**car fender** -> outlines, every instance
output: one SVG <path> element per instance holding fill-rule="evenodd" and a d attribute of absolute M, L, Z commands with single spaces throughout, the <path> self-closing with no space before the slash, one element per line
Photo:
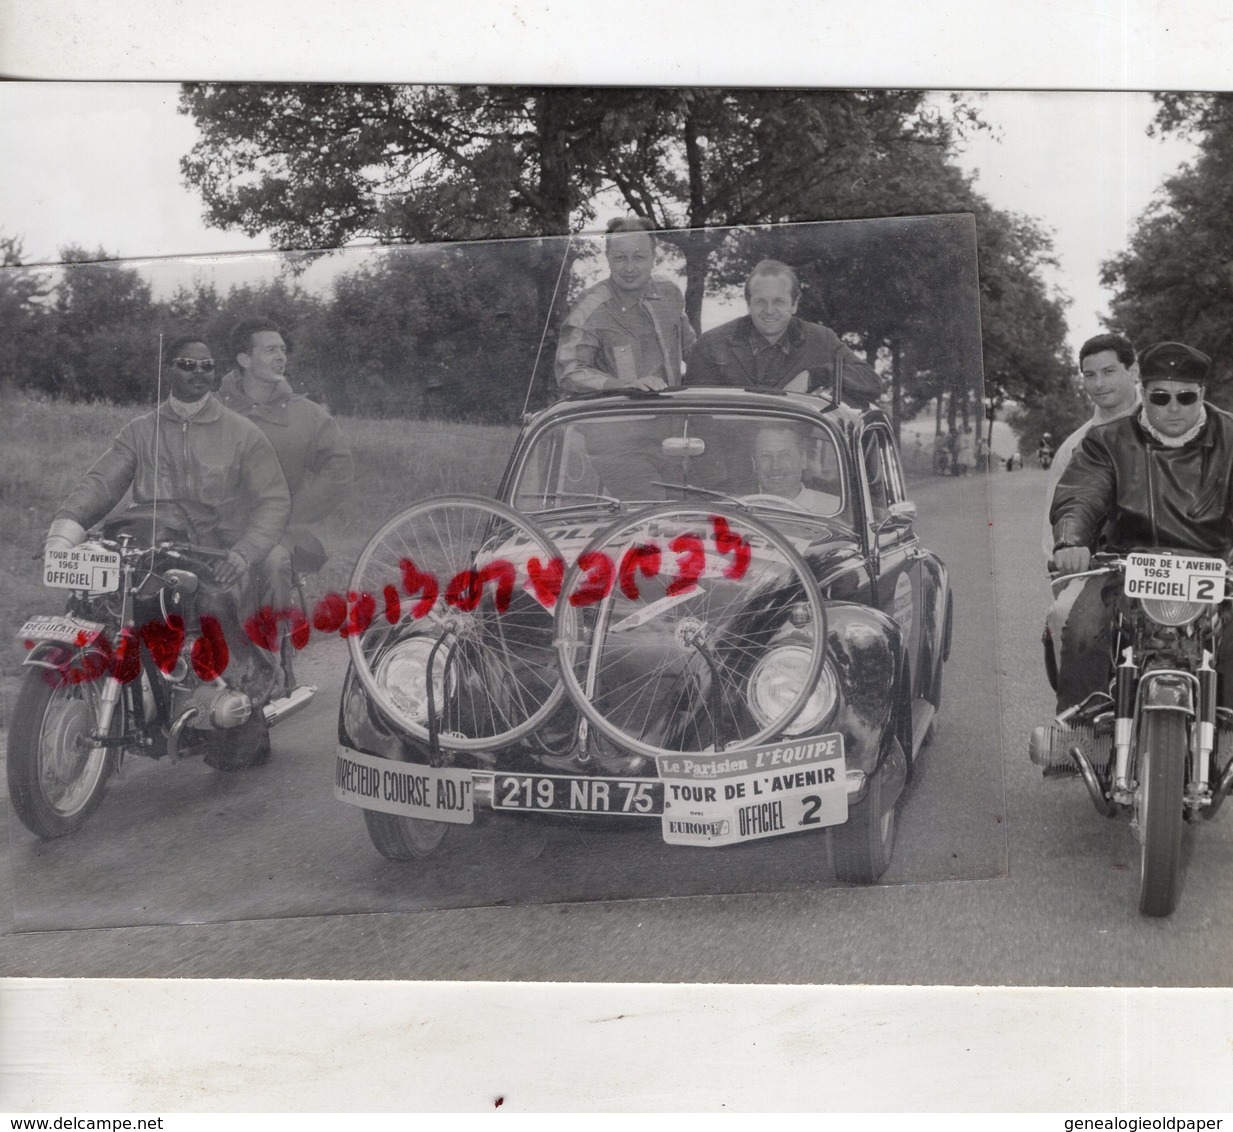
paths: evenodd
<path fill-rule="evenodd" d="M 848 769 L 872 774 L 888 755 L 896 736 L 903 669 L 903 643 L 901 630 L 894 620 L 877 609 L 852 603 L 828 603 L 828 654 L 835 671 L 839 689 L 838 706 L 827 729 L 840 732 L 844 736 L 845 757 Z"/>

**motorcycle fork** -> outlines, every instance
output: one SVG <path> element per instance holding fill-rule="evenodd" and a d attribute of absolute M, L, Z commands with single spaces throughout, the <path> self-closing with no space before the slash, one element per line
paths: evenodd
<path fill-rule="evenodd" d="M 1115 684 L 1114 761 L 1114 795 L 1127 792 L 1130 763 L 1130 753 L 1136 715 L 1136 703 L 1139 684 L 1139 667 L 1135 662 L 1133 648 L 1128 645 L 1123 651 L 1121 660 L 1116 670 Z"/>
<path fill-rule="evenodd" d="M 1202 806 L 1210 802 L 1211 794 L 1209 783 L 1216 731 L 1216 695 L 1217 677 L 1213 653 L 1204 648 L 1200 666 L 1197 673 L 1199 689 L 1199 703 L 1198 726 L 1193 729 L 1190 753 L 1190 762 L 1186 794 L 1187 802 L 1194 806 Z"/>
<path fill-rule="evenodd" d="M 99 706 L 95 729 L 91 737 L 95 742 L 105 743 L 110 735 L 112 721 L 123 694 L 123 686 L 114 672 L 109 672 L 102 679 L 102 686 L 99 693 Z M 134 630 L 132 587 L 133 566 L 127 562 L 123 569 L 121 608 L 119 621 L 122 635 L 126 629 L 130 631 Z"/>

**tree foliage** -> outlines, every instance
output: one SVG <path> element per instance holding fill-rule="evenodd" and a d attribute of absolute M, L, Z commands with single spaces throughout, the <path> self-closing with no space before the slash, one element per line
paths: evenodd
<path fill-rule="evenodd" d="M 269 235 L 281 247 L 329 247 L 360 239 L 419 242 L 565 233 L 583 228 L 606 202 L 650 218 L 683 258 L 687 312 L 697 327 L 706 290 L 729 286 L 743 263 L 720 233 L 698 236 L 695 230 L 828 219 L 974 212 L 978 221 L 985 362 L 1003 396 L 1032 397 L 1037 389 L 1055 394 L 1064 333 L 1064 297 L 1050 293 L 1039 274 L 1051 261 L 1047 235 L 1029 220 L 994 211 L 950 160 L 966 131 L 984 128 L 974 108 L 957 97 L 946 102 L 918 91 L 851 91 L 682 88 L 588 88 L 233 85 L 186 84 L 179 105 L 201 130 L 201 139 L 181 164 L 187 182 L 201 193 L 209 224 Z M 940 261 L 905 254 L 887 265 L 831 260 L 811 268 L 828 300 L 819 316 L 874 355 L 892 358 L 896 409 L 907 413 L 937 391 L 969 391 L 976 382 L 938 297 Z M 534 278 L 540 326 L 549 318 L 557 262 L 544 260 Z"/>
<path fill-rule="evenodd" d="M 1115 291 L 1108 326 L 1124 330 L 1140 348 L 1162 339 L 1185 341 L 1213 357 L 1215 376 L 1213 399 L 1233 408 L 1233 392 L 1228 391 L 1233 371 L 1233 96 L 1226 94 L 1181 93 L 1157 95 L 1157 116 L 1150 132 L 1192 138 L 1198 145 L 1198 156 L 1165 181 L 1151 205 L 1139 219 L 1126 250 L 1102 265 L 1101 282 Z"/>
<path fill-rule="evenodd" d="M 0 391 L 10 391 L 42 376 L 47 379 L 51 372 L 50 343 L 50 317 L 46 302 L 51 292 L 51 278 L 47 272 L 23 267 L 23 243 L 18 237 L 0 237 Z"/>

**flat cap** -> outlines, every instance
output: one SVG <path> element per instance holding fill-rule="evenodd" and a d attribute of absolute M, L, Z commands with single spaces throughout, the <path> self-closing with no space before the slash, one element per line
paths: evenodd
<path fill-rule="evenodd" d="M 1205 382 L 1210 374 L 1211 360 L 1206 354 L 1180 342 L 1166 341 L 1152 344 L 1139 355 L 1140 382 L 1146 383 L 1151 380 L 1165 380 Z"/>

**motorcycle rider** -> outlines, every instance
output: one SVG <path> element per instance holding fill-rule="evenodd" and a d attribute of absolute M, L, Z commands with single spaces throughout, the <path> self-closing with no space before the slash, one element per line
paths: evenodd
<path fill-rule="evenodd" d="M 1037 454 L 1038 463 L 1042 469 L 1049 469 L 1051 464 L 1054 452 L 1051 435 L 1049 432 L 1044 432 L 1038 445 Z"/>
<path fill-rule="evenodd" d="M 131 490 L 133 511 L 148 520 L 153 507 L 197 545 L 228 550 L 214 569 L 214 580 L 238 602 L 241 585 L 280 539 L 291 511 L 290 494 L 274 448 L 256 425 L 224 407 L 212 392 L 214 367 L 211 350 L 199 336 L 184 336 L 169 342 L 162 355 L 170 387 L 169 395 L 156 409 L 127 423 L 57 510 L 44 549 L 70 549 L 83 541 L 88 528 L 104 518 Z M 213 744 L 205 760 L 211 765 L 227 770 L 266 761 L 270 745 L 260 710 L 253 712 L 249 722 Z M 222 623 L 228 639 L 243 640 L 229 600 L 210 601 L 212 595 L 202 594 Z"/>
<path fill-rule="evenodd" d="M 1160 342 L 1146 349 L 1138 359 L 1144 402 L 1139 412 L 1090 429 L 1057 485 L 1050 514 L 1054 538 L 1053 564 L 1061 575 L 1086 572 L 1095 546 L 1120 554 L 1155 546 L 1228 559 L 1233 549 L 1233 416 L 1202 400 L 1211 369 L 1210 357 L 1180 342 Z M 1057 699 L 1059 713 L 1110 684 L 1110 618 L 1121 582 L 1116 573 L 1075 579 L 1061 590 L 1050 613 L 1050 624 L 1061 625 Z M 1233 635 L 1225 634 L 1216 663 L 1220 678 L 1219 703 L 1233 705 Z"/>

